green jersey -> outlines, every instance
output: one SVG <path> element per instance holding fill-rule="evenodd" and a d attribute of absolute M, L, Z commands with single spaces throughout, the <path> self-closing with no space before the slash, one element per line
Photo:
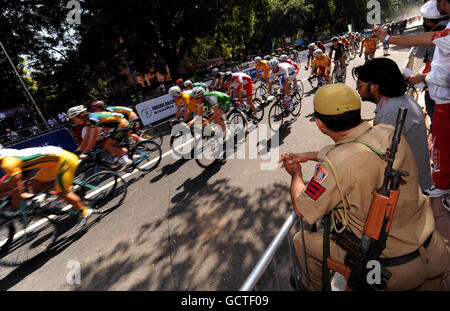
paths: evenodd
<path fill-rule="evenodd" d="M 204 105 L 211 107 L 218 105 L 223 111 L 227 110 L 230 104 L 230 97 L 226 94 L 221 92 L 215 91 L 214 92 L 204 93 L 205 99 Z"/>

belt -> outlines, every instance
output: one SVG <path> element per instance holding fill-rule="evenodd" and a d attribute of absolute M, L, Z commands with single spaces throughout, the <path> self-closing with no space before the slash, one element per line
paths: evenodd
<path fill-rule="evenodd" d="M 378 260 L 382 265 L 386 267 L 390 267 L 402 265 L 407 263 L 415 259 L 420 256 L 420 253 L 418 249 L 408 254 L 403 255 L 398 257 L 390 258 L 379 258 Z M 429 245 L 431 241 L 432 235 L 431 233 L 430 235 L 425 241 L 422 246 L 426 249 Z"/>

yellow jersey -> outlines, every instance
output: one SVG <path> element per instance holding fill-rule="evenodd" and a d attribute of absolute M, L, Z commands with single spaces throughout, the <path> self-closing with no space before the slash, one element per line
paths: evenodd
<path fill-rule="evenodd" d="M 258 70 L 263 70 L 263 72 L 262 77 L 266 79 L 268 78 L 271 70 L 269 66 L 268 65 L 268 61 L 264 60 L 262 60 L 256 64 L 256 70 L 258 73 Z"/>
<path fill-rule="evenodd" d="M 365 46 L 365 52 L 368 53 L 374 51 L 376 48 L 376 40 L 372 38 L 363 38 L 361 42 L 362 46 Z"/>
<path fill-rule="evenodd" d="M 328 55 L 324 54 L 322 54 L 314 57 L 311 64 L 313 68 L 318 68 L 320 71 L 325 72 L 325 70 L 330 71 L 331 69 L 331 61 Z"/>
<path fill-rule="evenodd" d="M 186 90 L 181 93 L 181 97 L 175 100 L 176 105 L 179 107 L 183 104 L 184 104 L 185 108 L 192 112 L 196 111 L 198 107 L 198 105 L 197 101 L 193 99 L 191 95 L 192 91 L 193 90 Z"/>

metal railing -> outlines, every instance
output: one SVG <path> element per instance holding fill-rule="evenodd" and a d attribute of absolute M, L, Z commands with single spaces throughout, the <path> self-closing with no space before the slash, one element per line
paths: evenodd
<path fill-rule="evenodd" d="M 287 239 L 289 245 L 290 255 L 292 263 L 292 267 L 295 278 L 298 281 L 300 272 L 299 265 L 295 251 L 292 236 L 289 234 L 292 228 L 294 228 L 298 222 L 299 218 L 293 210 L 285 222 L 262 256 L 239 290 L 242 291 L 248 291 L 255 290 L 258 282 L 272 261 L 275 267 L 275 275 L 278 283 L 279 283 L 278 270 L 274 256 L 282 245 Z M 278 284 L 278 289 L 281 290 L 280 284 Z"/>
<path fill-rule="evenodd" d="M 72 122 L 65 122 L 67 123 L 58 124 L 54 126 L 49 128 L 44 124 L 37 124 L 33 126 L 25 128 L 20 130 L 14 131 L 18 135 L 13 137 L 8 137 L 8 135 L 0 135 L 0 141 L 3 146 L 10 146 L 29 139 L 35 137 L 55 131 L 59 129 L 66 128 L 70 133 L 72 137 L 74 137 L 72 129 Z"/>

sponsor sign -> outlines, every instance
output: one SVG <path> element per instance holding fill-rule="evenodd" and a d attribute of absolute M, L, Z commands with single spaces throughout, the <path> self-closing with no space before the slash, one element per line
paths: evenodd
<path fill-rule="evenodd" d="M 177 109 L 174 100 L 169 94 L 149 100 L 136 105 L 136 110 L 144 126 L 154 123 L 160 120 L 175 114 Z"/>

